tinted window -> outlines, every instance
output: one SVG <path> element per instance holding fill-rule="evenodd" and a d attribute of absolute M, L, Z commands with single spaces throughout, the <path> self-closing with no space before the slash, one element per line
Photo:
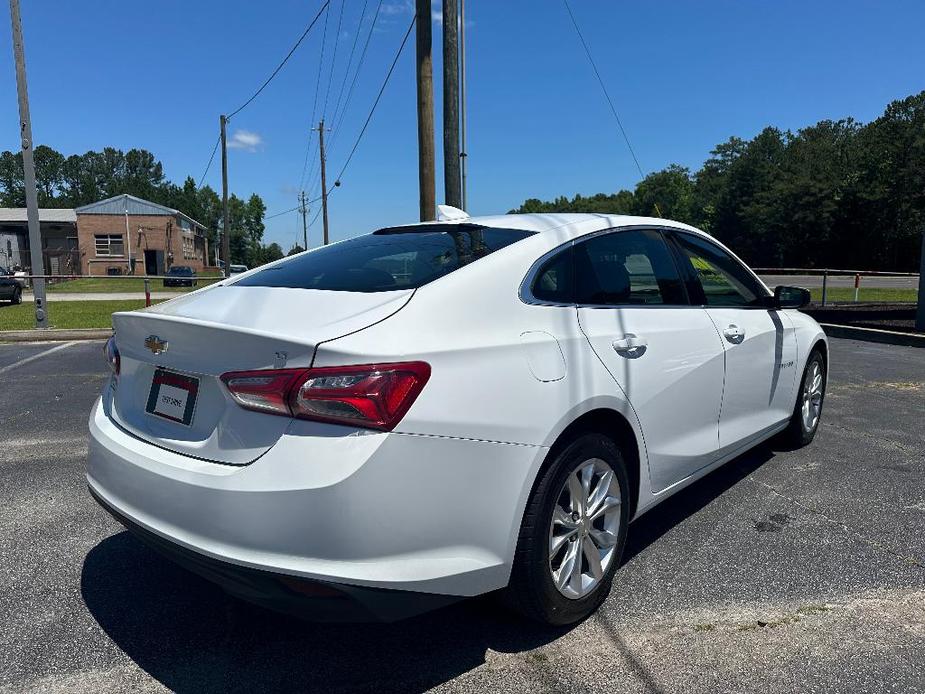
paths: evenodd
<path fill-rule="evenodd" d="M 322 248 L 292 258 L 237 282 L 235 286 L 287 287 L 338 291 L 373 292 L 417 288 L 528 236 L 534 232 L 478 227 L 474 225 L 435 225 L 402 229 L 387 229 Z"/>
<path fill-rule="evenodd" d="M 191 276 L 193 273 L 192 268 L 185 266 L 174 266 L 169 269 L 167 274 L 181 276 Z"/>
<path fill-rule="evenodd" d="M 572 263 L 572 250 L 570 245 L 569 248 L 562 251 L 547 261 L 538 271 L 531 290 L 533 296 L 538 300 L 556 303 L 574 303 Z"/>
<path fill-rule="evenodd" d="M 703 295 L 695 300 L 708 306 L 763 306 L 762 298 L 768 294 L 744 266 L 730 255 L 713 243 L 690 234 L 678 233 L 676 239 L 683 255 L 689 263 L 691 271 L 698 280 L 694 288 Z"/>
<path fill-rule="evenodd" d="M 625 230 L 597 236 L 574 246 L 574 273 L 577 304 L 617 305 L 686 304 L 686 298 L 678 272 L 665 241 L 659 232 L 652 230 Z"/>

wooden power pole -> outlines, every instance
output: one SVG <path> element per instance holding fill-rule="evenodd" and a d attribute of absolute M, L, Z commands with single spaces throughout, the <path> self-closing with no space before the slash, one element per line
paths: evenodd
<path fill-rule="evenodd" d="M 324 121 L 322 118 L 317 129 L 319 134 L 319 144 L 320 166 L 323 230 L 323 244 L 328 246 L 329 240 L 328 206 L 327 203 L 328 192 L 326 184 L 326 160 L 324 140 Z"/>
<path fill-rule="evenodd" d="M 230 276 L 230 236 L 228 206 L 227 150 L 226 143 L 226 124 L 227 120 L 225 115 L 220 115 L 220 123 L 222 162 L 222 203 L 223 215 L 222 244 L 221 251 L 224 264 L 224 273 L 226 277 Z"/>
<path fill-rule="evenodd" d="M 435 187 L 434 118 L 432 61 L 432 51 L 431 0 L 416 0 L 416 57 L 419 172 L 420 221 L 430 221 L 436 218 Z"/>
<path fill-rule="evenodd" d="M 305 190 L 301 191 L 299 196 L 300 204 L 300 210 L 302 218 L 303 230 L 303 250 L 308 250 L 307 231 L 307 223 L 306 219 L 307 211 L 305 196 Z"/>
<path fill-rule="evenodd" d="M 445 200 L 446 204 L 458 208 L 462 208 L 461 195 L 460 168 L 459 93 L 458 0 L 443 0 L 443 145 Z"/>
<path fill-rule="evenodd" d="M 10 0 L 13 51 L 15 64 L 19 109 L 21 142 L 23 161 L 28 233 L 30 248 L 30 271 L 33 276 L 45 274 L 37 199 L 31 120 L 29 105 L 19 0 Z M 32 277 L 31 282 L 33 291 L 35 323 L 36 328 L 48 328 L 44 278 Z"/>

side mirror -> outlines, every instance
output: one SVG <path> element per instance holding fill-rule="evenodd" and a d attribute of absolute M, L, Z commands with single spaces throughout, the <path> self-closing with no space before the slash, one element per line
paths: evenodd
<path fill-rule="evenodd" d="M 792 286 L 776 286 L 774 292 L 774 302 L 777 308 L 802 308 L 809 304 L 811 300 L 811 295 L 810 291 L 804 288 Z"/>

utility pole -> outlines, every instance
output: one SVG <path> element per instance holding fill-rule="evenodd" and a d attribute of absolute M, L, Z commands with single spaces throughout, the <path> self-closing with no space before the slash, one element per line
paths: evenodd
<path fill-rule="evenodd" d="M 44 268 L 38 209 L 31 125 L 25 65 L 24 51 L 19 0 L 10 0 L 13 50 L 15 63 L 19 108 L 28 230 L 30 246 L 31 275 L 44 275 Z M 36 328 L 44 329 L 48 327 L 44 278 L 33 278 L 32 282 Z"/>
<path fill-rule="evenodd" d="M 324 139 L 324 120 L 322 118 L 317 129 L 319 136 L 320 169 L 321 177 L 322 217 L 323 219 L 323 245 L 328 245 L 329 241 L 329 234 L 328 211 L 327 200 L 328 192 L 326 184 L 326 161 Z"/>
<path fill-rule="evenodd" d="M 227 119 L 225 115 L 220 115 L 222 163 L 222 192 L 223 218 L 222 241 L 222 259 L 224 263 L 224 273 L 226 277 L 230 276 L 230 236 L 228 206 L 227 152 L 226 141 L 226 127 Z"/>
<path fill-rule="evenodd" d="M 466 49 L 465 38 L 465 0 L 459 0 L 459 16 L 458 20 L 459 42 L 459 99 L 460 121 L 460 150 L 459 154 L 460 166 L 461 209 L 468 210 L 467 203 L 467 170 L 466 135 L 466 97 L 465 58 Z"/>
<path fill-rule="evenodd" d="M 304 190 L 300 192 L 299 197 L 303 228 L 303 250 L 308 250 L 307 229 L 307 222 L 306 220 L 307 210 Z"/>
<path fill-rule="evenodd" d="M 430 0 L 416 0 L 416 57 L 419 172 L 420 221 L 430 221 L 436 218 L 435 187 L 434 118 L 432 60 L 432 24 Z"/>
<path fill-rule="evenodd" d="M 445 198 L 446 204 L 461 209 L 459 107 L 458 20 L 458 0 L 443 0 L 443 147 Z"/>

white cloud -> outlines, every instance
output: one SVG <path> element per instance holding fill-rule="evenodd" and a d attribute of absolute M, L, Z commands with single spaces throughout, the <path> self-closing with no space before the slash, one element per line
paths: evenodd
<path fill-rule="evenodd" d="M 414 5 L 412 0 L 399 0 L 395 2 L 384 2 L 380 10 L 380 13 L 386 15 L 396 15 L 414 12 Z"/>
<path fill-rule="evenodd" d="M 227 144 L 228 148 L 233 149 L 242 149 L 251 152 L 257 151 L 257 148 L 263 145 L 262 137 L 257 133 L 241 129 L 234 132 Z"/>

